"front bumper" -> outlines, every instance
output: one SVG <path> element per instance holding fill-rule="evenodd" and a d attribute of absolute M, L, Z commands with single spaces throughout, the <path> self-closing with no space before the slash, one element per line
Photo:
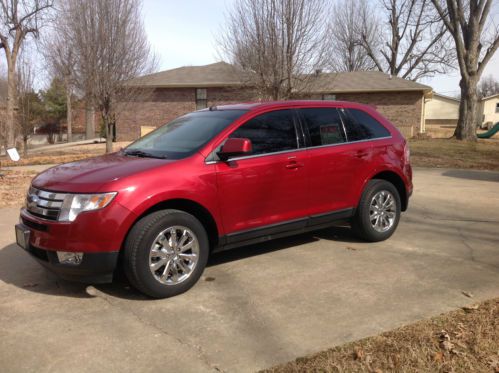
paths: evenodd
<path fill-rule="evenodd" d="M 118 258 L 119 251 L 110 252 L 88 253 L 84 253 L 82 260 L 79 264 L 61 264 L 58 259 L 56 251 L 46 250 L 37 247 L 33 245 L 28 237 L 26 241 L 21 243 L 18 238 L 16 243 L 27 252 L 43 266 L 56 274 L 60 277 L 67 280 L 88 283 L 108 283 L 112 281 Z M 16 226 L 16 230 L 20 230 L 26 232 L 30 231 L 30 228 L 21 223 Z"/>

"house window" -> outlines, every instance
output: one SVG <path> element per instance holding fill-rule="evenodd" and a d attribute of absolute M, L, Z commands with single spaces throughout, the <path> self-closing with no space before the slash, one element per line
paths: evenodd
<path fill-rule="evenodd" d="M 336 95 L 334 94 L 323 94 L 322 96 L 322 100 L 332 100 L 332 101 L 336 100 Z"/>
<path fill-rule="evenodd" d="M 196 89 L 196 98 L 195 96 L 196 102 L 196 110 L 207 108 L 207 89 L 198 89 L 200 88 Z"/>
<path fill-rule="evenodd" d="M 498 113 L 499 113 L 499 103 L 496 103 L 496 107 L 495 112 Z"/>

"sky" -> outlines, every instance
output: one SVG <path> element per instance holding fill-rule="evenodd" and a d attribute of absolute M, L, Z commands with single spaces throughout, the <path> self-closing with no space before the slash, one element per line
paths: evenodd
<path fill-rule="evenodd" d="M 226 10 L 235 0 L 144 0 L 143 14 L 146 31 L 153 48 L 159 59 L 159 70 L 165 70 L 188 65 L 202 65 L 220 61 L 217 52 L 217 36 L 221 31 Z M 431 85 L 436 92 L 455 97 L 459 92 L 459 71 L 455 70 L 447 74 L 421 80 L 421 83 Z M 492 75 L 499 81 L 499 53 L 498 51 L 486 67 L 484 75 Z"/>
<path fill-rule="evenodd" d="M 159 60 L 158 68 L 160 71 L 188 65 L 203 65 L 219 61 L 220 57 L 217 52 L 217 38 L 222 29 L 226 12 L 235 0 L 143 0 L 143 7 L 144 25 L 150 42 Z M 431 86 L 436 92 L 450 96 L 456 96 L 459 92 L 459 71 L 456 69 L 444 75 L 439 75 L 432 78 L 424 78 L 420 82 Z M 492 75 L 499 81 L 499 51 L 487 65 L 483 76 Z M 43 72 L 44 66 L 37 67 L 39 73 L 36 83 L 37 87 L 41 88 L 46 85 L 47 77 Z M 499 1 L 491 12 L 499 24 Z M 0 58 L 0 73 L 5 73 L 4 58 Z"/>

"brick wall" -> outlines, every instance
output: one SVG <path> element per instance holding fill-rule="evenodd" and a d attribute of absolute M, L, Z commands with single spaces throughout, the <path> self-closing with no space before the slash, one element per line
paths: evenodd
<path fill-rule="evenodd" d="M 421 131 L 421 112 L 423 100 L 423 92 L 374 92 L 372 93 L 339 93 L 335 94 L 337 100 L 356 102 L 369 105 L 375 106 L 378 111 L 389 120 L 396 125 L 403 135 L 408 138 L 413 136 Z M 321 99 L 321 95 L 315 95 L 313 96 L 308 96 L 309 99 Z"/>
<path fill-rule="evenodd" d="M 179 116 L 196 110 L 195 95 L 195 88 L 183 88 L 167 89 L 159 88 L 150 92 L 146 92 L 132 102 L 121 103 L 117 120 L 117 140 L 121 141 L 134 140 L 140 136 L 140 128 L 143 126 L 150 126 L 157 127 L 166 123 Z M 247 101 L 254 101 L 256 97 L 251 90 L 243 89 L 219 88 L 207 88 L 207 101 L 209 106 L 237 103 Z"/>
<path fill-rule="evenodd" d="M 337 94 L 336 97 L 339 100 L 352 101 L 376 106 L 376 109 L 384 116 L 399 128 L 406 137 L 411 137 L 421 131 L 421 121 L 423 98 L 423 92 L 392 92 L 388 93 L 363 93 Z"/>
<path fill-rule="evenodd" d="M 141 126 L 150 126 L 157 127 L 183 114 L 196 110 L 195 97 L 195 88 L 177 88 L 175 89 L 156 89 L 131 102 L 126 102 L 121 104 L 117 121 L 117 137 L 119 141 L 133 140 L 139 137 Z M 422 92 L 393 92 L 388 93 L 337 93 L 335 99 L 362 103 L 376 106 L 377 110 L 397 126 L 406 137 L 411 137 L 420 132 L 421 114 L 421 107 L 423 100 Z M 208 106 L 236 103 L 257 100 L 257 95 L 252 91 L 247 89 L 213 88 L 207 88 L 207 94 Z M 321 96 L 312 95 L 304 98 L 311 99 L 321 99 Z"/>

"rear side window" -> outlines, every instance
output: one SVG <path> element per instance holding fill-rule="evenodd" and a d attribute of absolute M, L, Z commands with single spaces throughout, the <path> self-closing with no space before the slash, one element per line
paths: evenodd
<path fill-rule="evenodd" d="M 380 123 L 370 115 L 362 110 L 354 109 L 349 109 L 343 113 L 345 113 L 345 125 L 347 136 L 349 141 L 355 141 L 378 138 L 390 136 L 390 132 Z"/>
<path fill-rule="evenodd" d="M 310 136 L 311 146 L 318 146 L 341 143 L 346 141 L 340 117 L 336 108 L 308 108 L 299 110 L 307 128 Z"/>
<path fill-rule="evenodd" d="M 296 149 L 298 146 L 298 141 L 295 126 L 294 116 L 292 110 L 279 110 L 260 115 L 250 120 L 241 126 L 229 136 L 232 138 L 247 138 L 251 140 L 253 150 L 252 154 L 256 155 Z"/>

